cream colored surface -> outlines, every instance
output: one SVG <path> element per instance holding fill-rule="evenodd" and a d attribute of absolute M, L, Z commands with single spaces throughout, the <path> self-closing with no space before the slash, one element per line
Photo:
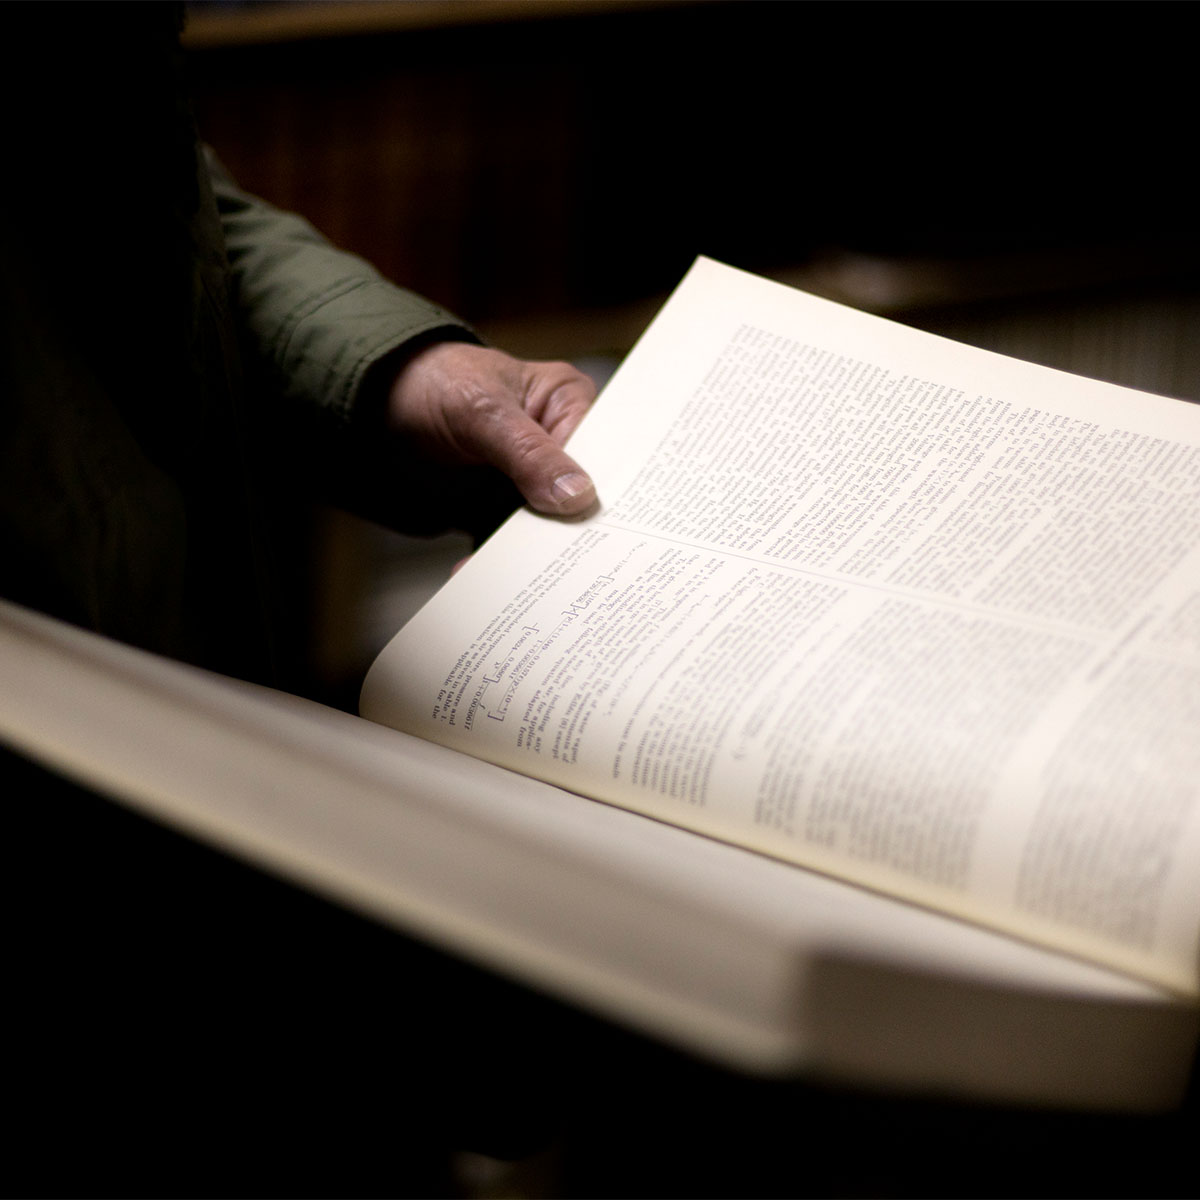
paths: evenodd
<path fill-rule="evenodd" d="M 709 1057 L 747 1069 L 938 1094 L 1136 1110 L 1170 1107 L 1181 1095 L 1195 1039 L 1195 1011 L 1146 985 L 534 782 L 333 710 L 170 663 L 0 602 L 0 736 L 5 742 L 162 821 L 417 935 L 586 1007 Z"/>

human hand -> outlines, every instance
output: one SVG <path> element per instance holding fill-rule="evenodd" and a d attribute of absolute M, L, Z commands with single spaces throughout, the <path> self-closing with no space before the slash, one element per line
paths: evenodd
<path fill-rule="evenodd" d="M 592 480 L 562 447 L 595 398 L 595 388 L 589 378 L 565 362 L 525 362 L 495 349 L 459 342 L 438 342 L 421 350 L 405 363 L 391 385 L 386 412 L 390 428 L 441 461 L 465 464 L 489 463 L 509 476 L 532 507 L 547 514 L 566 515 L 580 514 L 594 503 L 596 495 Z"/>

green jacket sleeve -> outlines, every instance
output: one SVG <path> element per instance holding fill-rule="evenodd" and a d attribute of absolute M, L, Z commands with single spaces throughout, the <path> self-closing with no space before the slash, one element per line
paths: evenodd
<path fill-rule="evenodd" d="M 437 305 L 387 281 L 369 263 L 328 243 L 308 222 L 241 191 L 208 150 L 206 156 L 224 239 L 259 446 L 271 481 L 409 533 L 432 534 L 454 527 L 484 537 L 520 500 L 510 482 L 488 467 L 451 468 L 429 460 L 385 433 L 382 406 L 392 369 L 419 347 L 435 340 L 480 340 L 469 327 Z"/>
<path fill-rule="evenodd" d="M 240 190 L 211 153 L 207 152 L 210 176 L 221 220 L 236 304 L 253 365 L 265 370 L 273 387 L 291 403 L 317 408 L 343 421 L 350 419 L 370 370 L 384 358 L 419 342 L 443 339 L 478 340 L 463 323 L 433 303 L 387 281 L 363 259 L 333 247 L 303 218 L 280 210 Z"/>

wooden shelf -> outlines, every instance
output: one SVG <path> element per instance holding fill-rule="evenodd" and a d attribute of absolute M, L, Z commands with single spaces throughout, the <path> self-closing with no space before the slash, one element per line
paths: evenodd
<path fill-rule="evenodd" d="M 239 4 L 189 5 L 183 44 L 193 50 L 338 37 L 597 14 L 686 4 L 687 0 L 284 0 L 280 2 L 265 1 Z"/>

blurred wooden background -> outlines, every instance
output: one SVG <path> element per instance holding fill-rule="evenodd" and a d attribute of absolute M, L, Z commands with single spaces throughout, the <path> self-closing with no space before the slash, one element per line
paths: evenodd
<path fill-rule="evenodd" d="M 666 293 L 698 252 L 765 273 L 789 272 L 858 304 L 893 311 L 1177 273 L 1197 260 L 1191 193 L 1192 64 L 1175 5 L 1052 6 L 985 4 L 758 3 L 742 0 L 385 0 L 333 3 L 193 5 L 186 34 L 202 131 L 246 187 L 305 214 L 332 239 L 372 259 L 391 277 L 444 303 L 468 319 L 536 344 L 547 327 L 563 353 L 586 353 L 631 336 L 621 309 Z M 892 268 L 883 292 L 872 262 Z"/>

